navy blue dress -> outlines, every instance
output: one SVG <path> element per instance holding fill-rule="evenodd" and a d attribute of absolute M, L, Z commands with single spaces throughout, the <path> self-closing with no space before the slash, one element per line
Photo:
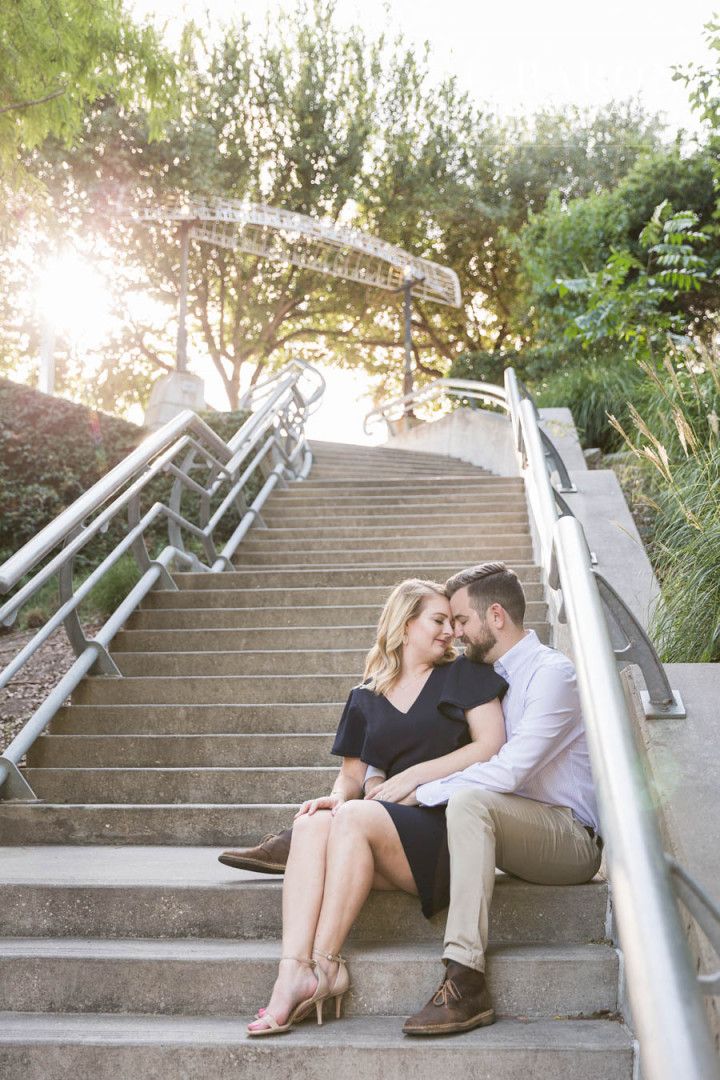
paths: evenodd
<path fill-rule="evenodd" d="M 332 750 L 333 755 L 355 758 L 383 770 L 389 778 L 414 765 L 450 753 L 472 741 L 464 712 L 501 696 L 507 691 L 507 683 L 488 664 L 477 664 L 461 656 L 452 662 L 433 669 L 418 696 L 406 713 L 401 712 L 384 696 L 359 686 L 352 690 L 342 715 Z M 449 904 L 449 857 L 444 807 L 413 807 L 382 801 L 396 827 L 416 883 L 424 915 L 429 918 Z"/>

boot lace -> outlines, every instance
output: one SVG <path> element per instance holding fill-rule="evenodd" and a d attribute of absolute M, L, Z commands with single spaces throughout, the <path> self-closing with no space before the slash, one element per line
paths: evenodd
<path fill-rule="evenodd" d="M 433 1004 L 439 1007 L 441 1006 L 447 1008 L 451 999 L 458 1002 L 463 996 L 452 979 L 448 978 L 439 987 L 433 999 Z"/>

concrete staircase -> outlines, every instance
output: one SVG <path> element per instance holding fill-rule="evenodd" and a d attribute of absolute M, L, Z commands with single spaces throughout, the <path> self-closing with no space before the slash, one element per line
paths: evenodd
<path fill-rule="evenodd" d="M 126 679 L 88 679 L 31 752 L 25 774 L 42 801 L 0 805 L 0 1076 L 62 1080 L 291 1077 L 304 1080 L 344 1077 L 433 1080 L 444 1073 L 509 1080 L 531 1074 L 539 1080 L 631 1080 L 633 1064 L 632 1040 L 617 1016 L 618 962 L 605 937 L 607 889 L 601 880 L 576 888 L 540 887 L 499 875 L 493 910 L 489 978 L 500 1022 L 462 1037 L 414 1041 L 401 1036 L 401 1019 L 422 1005 L 439 980 L 443 917 L 425 921 L 415 900 L 399 894 L 374 894 L 358 921 L 347 950 L 354 984 L 345 1021 L 301 1025 L 286 1038 L 246 1041 L 244 1023 L 268 997 L 279 952 L 281 884 L 276 879 L 229 870 L 216 862 L 219 847 L 248 842 L 289 822 L 300 798 L 329 789 L 338 763 L 328 753 L 343 701 L 358 678 L 380 608 L 391 586 L 410 574 L 442 580 L 459 567 L 490 558 L 503 558 L 518 569 L 529 598 L 529 624 L 546 636 L 542 583 L 533 563 L 522 482 L 429 454 L 318 443 L 311 478 L 271 497 L 263 516 L 268 528 L 251 531 L 232 574 L 176 574 L 178 591 L 154 592 L 114 642 L 114 658 Z"/>

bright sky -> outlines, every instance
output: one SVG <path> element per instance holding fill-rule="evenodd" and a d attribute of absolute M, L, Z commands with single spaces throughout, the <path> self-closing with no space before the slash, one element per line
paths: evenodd
<path fill-rule="evenodd" d="M 433 69 L 440 75 L 451 71 L 480 102 L 487 102 L 503 113 L 532 111 L 547 104 L 597 105 L 612 98 L 640 97 L 647 109 L 664 111 L 673 128 L 694 126 L 684 88 L 672 80 L 671 66 L 706 59 L 707 53 L 703 40 L 703 26 L 720 7 L 720 0 L 605 0 L 603 4 L 580 0 L 385 0 L 338 0 L 337 12 L 340 23 L 359 22 L 370 35 L 389 29 L 399 29 L 419 46 L 430 41 Z M 209 12 L 211 23 L 244 14 L 261 24 L 266 12 L 294 6 L 284 0 L 128 0 L 139 15 L 152 14 L 176 27 L 186 14 L 200 20 L 204 11 Z"/>
<path fill-rule="evenodd" d="M 672 81 L 672 66 L 708 60 L 702 29 L 720 7 L 720 0 L 605 0 L 603 4 L 577 0 L 427 0 L 337 0 L 337 15 L 341 24 L 360 23 L 370 35 L 399 29 L 420 48 L 426 40 L 431 44 L 431 65 L 438 78 L 450 71 L 477 100 L 506 115 L 569 103 L 590 107 L 614 99 L 638 98 L 648 110 L 663 112 L 671 129 L 696 129 L 684 87 Z M 361 375 L 330 371 L 325 402 L 309 423 L 311 436 L 344 441 L 365 441 L 361 420 L 371 403 L 361 399 L 364 384 Z M 168 24 L 168 34 L 173 38 L 185 17 L 200 20 L 207 11 L 212 25 L 242 14 L 261 24 L 267 12 L 295 5 L 278 0 L 128 0 L 138 16 L 152 15 Z M 208 378 L 207 395 L 211 405 L 227 407 L 215 379 Z"/>

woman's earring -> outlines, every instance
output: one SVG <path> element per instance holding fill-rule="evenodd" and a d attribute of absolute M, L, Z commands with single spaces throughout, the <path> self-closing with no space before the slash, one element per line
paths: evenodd
<path fill-rule="evenodd" d="M 408 642 L 408 636 L 406 633 L 403 637 L 402 642 L 403 646 L 407 646 Z"/>

